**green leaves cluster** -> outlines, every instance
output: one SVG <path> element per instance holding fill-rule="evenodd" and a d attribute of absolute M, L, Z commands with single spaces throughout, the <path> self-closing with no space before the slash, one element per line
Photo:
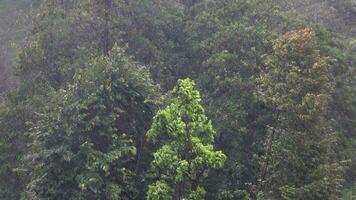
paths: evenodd
<path fill-rule="evenodd" d="M 337 198 L 342 168 L 333 157 L 333 147 L 336 141 L 335 134 L 329 124 L 326 117 L 328 106 L 333 89 L 334 83 L 328 72 L 330 68 L 329 59 L 320 55 L 317 50 L 314 32 L 310 28 L 297 31 L 289 32 L 275 42 L 273 48 L 274 52 L 265 61 L 266 66 L 265 71 L 259 78 L 260 88 L 258 96 L 274 109 L 273 122 L 270 126 L 268 140 L 265 145 L 267 154 L 263 161 L 261 175 L 261 186 L 266 193 L 272 196 L 263 198 L 277 198 L 279 194 L 285 199 L 318 199 L 322 198 L 333 199 Z"/>
<path fill-rule="evenodd" d="M 122 49 L 115 47 L 108 57 L 99 57 L 88 63 L 87 69 L 77 73 L 73 84 L 69 84 L 66 88 L 53 95 L 52 101 L 48 106 L 45 113 L 41 114 L 41 119 L 32 130 L 30 134 L 33 141 L 33 151 L 30 157 L 34 165 L 32 179 L 29 185 L 29 195 L 36 199 L 48 198 L 53 199 L 115 199 L 119 198 L 126 199 L 136 198 L 138 188 L 134 178 L 138 175 L 135 166 L 140 164 L 136 156 L 141 149 L 137 149 L 136 143 L 144 132 L 144 126 L 149 120 L 152 106 L 150 100 L 158 89 L 151 82 L 146 68 L 139 65 L 126 57 Z"/>
<path fill-rule="evenodd" d="M 205 194 L 205 190 L 200 186 L 202 179 L 207 177 L 210 170 L 223 167 L 226 157 L 221 151 L 215 151 L 213 147 L 215 132 L 210 121 L 204 113 L 199 93 L 195 88 L 194 82 L 188 79 L 178 81 L 178 86 L 173 90 L 173 94 L 177 97 L 164 109 L 159 111 L 154 118 L 152 126 L 147 134 L 148 140 L 158 144 L 160 147 L 153 155 L 154 159 L 152 164 L 153 169 L 159 178 L 157 182 L 149 187 L 148 195 L 147 199 L 180 199 L 185 198 L 193 200 L 204 199 Z"/>

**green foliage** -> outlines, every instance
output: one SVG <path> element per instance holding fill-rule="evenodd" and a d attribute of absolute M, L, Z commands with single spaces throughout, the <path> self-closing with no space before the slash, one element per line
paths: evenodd
<path fill-rule="evenodd" d="M 189 79 L 179 80 L 178 86 L 172 91 L 176 97 L 170 105 L 164 109 L 159 111 L 155 117 L 151 128 L 147 134 L 148 140 L 161 146 L 153 155 L 154 159 L 151 165 L 159 178 L 158 182 L 151 186 L 148 192 L 148 199 L 178 199 L 187 198 L 193 200 L 204 199 L 205 191 L 200 185 L 202 179 L 207 177 L 210 170 L 223 167 L 226 157 L 221 151 L 215 151 L 212 144 L 214 141 L 215 132 L 209 119 L 205 116 L 199 93 L 194 87 L 194 82 Z"/>
<path fill-rule="evenodd" d="M 233 1 L 225 0 L 207 2 L 203 10 L 196 17 L 189 28 L 192 33 L 194 59 L 196 64 L 195 71 L 199 85 L 203 92 L 203 101 L 207 109 L 207 114 L 212 118 L 217 131 L 217 138 L 216 145 L 223 150 L 229 158 L 224 167 L 223 172 L 219 172 L 207 181 L 208 199 L 238 199 L 249 198 L 251 184 L 255 184 L 258 171 L 258 156 L 261 152 L 261 142 L 265 133 L 265 124 L 269 117 L 269 112 L 253 94 L 256 89 L 256 81 L 262 61 L 261 56 L 269 52 L 271 44 L 270 39 L 274 37 L 275 33 L 270 31 L 272 25 L 264 21 L 279 18 L 279 14 L 275 12 L 274 7 L 267 1 Z"/>
<path fill-rule="evenodd" d="M 147 69 L 128 59 L 120 48 L 115 47 L 108 57 L 99 57 L 88 63 L 86 69 L 76 74 L 74 83 L 69 85 L 58 93 L 53 95 L 51 103 L 47 107 L 46 112 L 41 115 L 41 119 L 33 128 L 30 134 L 33 140 L 32 152 L 29 156 L 34 167 L 31 181 L 28 186 L 29 192 L 35 199 L 116 199 L 131 199 L 136 197 L 139 188 L 134 183 L 137 175 L 136 167 L 141 165 L 138 156 L 142 156 L 140 147 L 136 145 L 145 131 L 145 124 L 150 121 L 151 105 L 150 100 L 157 90 L 150 80 Z"/>
<path fill-rule="evenodd" d="M 333 157 L 334 153 L 335 135 L 326 117 L 328 106 L 334 85 L 329 69 L 329 63 L 328 58 L 321 56 L 316 47 L 314 32 L 310 28 L 297 31 L 289 32 L 279 39 L 275 41 L 272 54 L 266 58 L 264 72 L 260 77 L 260 90 L 257 95 L 268 105 L 274 109 L 274 124 L 269 125 L 269 134 L 265 143 L 266 153 L 262 162 L 260 188 L 273 199 L 334 199 L 338 196 L 341 173 L 343 169 Z"/>
<path fill-rule="evenodd" d="M 328 1 L 318 0 L 311 1 L 305 0 L 294 1 L 274 0 L 275 4 L 279 5 L 281 9 L 298 14 L 302 17 L 309 20 L 309 21 L 313 21 L 330 30 L 352 36 L 354 37 L 356 32 L 355 20 L 350 19 L 355 16 L 356 12 L 356 2 L 352 0 L 337 0 L 339 1 L 332 0 Z"/>
<path fill-rule="evenodd" d="M 0 199 L 19 199 L 21 195 L 25 188 L 25 184 L 24 183 L 27 179 L 26 173 L 19 169 L 22 157 L 25 152 L 25 148 L 24 143 L 26 139 L 22 133 L 27 130 L 22 125 L 24 119 L 27 113 L 20 109 L 10 109 L 4 106 L 0 106 L 0 135 L 1 133 L 0 142 L 0 185 Z"/>
<path fill-rule="evenodd" d="M 0 199 L 19 199 L 25 190 L 29 177 L 29 164 L 23 161 L 25 155 L 28 151 L 28 147 L 27 144 L 31 141 L 26 133 L 29 129 L 31 122 L 35 122 L 39 117 L 34 113 L 38 111 L 43 104 L 44 100 L 43 96 L 35 95 L 30 97 L 25 95 L 26 86 L 12 91 L 3 96 L 5 100 L 0 106 L 0 175 Z"/>
<path fill-rule="evenodd" d="M 73 73 L 73 69 L 70 68 L 74 61 L 79 62 L 78 56 L 74 52 L 73 46 L 76 45 L 70 37 L 70 27 L 66 25 L 70 22 L 68 17 L 64 14 L 64 10 L 59 7 L 60 3 L 56 1 L 45 1 L 34 17 L 35 21 L 33 29 L 29 37 L 29 41 L 24 48 L 22 48 L 19 54 L 18 73 L 20 80 L 27 85 L 29 94 L 28 96 L 40 94 L 48 92 L 45 88 L 49 86 L 58 89 L 66 81 L 65 79 L 66 73 Z"/>
<path fill-rule="evenodd" d="M 355 66 L 354 9 L 352 0 L 327 1 L 233 0 L 79 0 L 38 0 L 41 4 L 26 21 L 31 21 L 32 29 L 19 53 L 17 63 L 18 87 L 0 98 L 0 199 L 128 199 L 205 199 L 224 200 L 233 199 L 338 199 L 341 187 L 349 190 L 355 183 L 356 115 Z M 179 86 L 162 98 L 149 75 L 165 91 L 171 90 L 178 79 L 189 77 L 196 80 L 202 99 L 190 80 L 179 81 Z M 0 80 L 0 84 L 5 80 L 12 62 L 3 59 L 7 52 L 0 54 Z M 4 5 L 16 7 L 21 1 L 12 3 L 8 0 L 2 0 L 0 4 L 0 23 L 14 15 L 3 17 Z M 145 135 L 151 123 L 155 106 L 158 102 L 170 103 L 166 108 L 159 111 L 149 132 Z M 6 45 L 11 43 L 4 34 L 7 26 L 0 26 L 0 49 L 6 51 Z M 115 45 L 126 46 L 125 52 Z M 329 31 L 338 29 L 338 34 Z"/>
<path fill-rule="evenodd" d="M 166 85 L 173 87 L 174 82 L 179 74 L 179 69 L 185 62 L 184 54 L 185 41 L 184 37 L 185 35 L 183 23 L 183 11 L 179 4 L 174 0 L 139 0 L 133 1 L 111 0 L 100 1 L 92 0 L 75 1 L 70 15 L 73 20 L 73 32 L 75 33 L 76 41 L 84 41 L 80 46 L 81 48 L 74 52 L 79 52 L 83 49 L 90 49 L 90 52 L 105 54 L 115 43 L 128 46 L 127 52 L 137 61 L 142 63 L 149 67 L 153 78 L 167 89 Z"/>
<path fill-rule="evenodd" d="M 172 195 L 173 191 L 172 190 L 167 184 L 163 182 L 157 181 L 157 182 L 149 186 L 149 189 L 147 195 L 149 200 L 150 199 L 164 200 L 168 200 L 172 199 Z"/>
<path fill-rule="evenodd" d="M 27 16 L 30 11 L 31 13 L 33 1 L 31 0 L 20 0 L 15 2 L 10 0 L 2 0 L 0 3 L 0 94 L 15 88 L 18 83 L 15 73 L 16 60 L 17 48 L 23 45 L 25 41 L 24 39 L 28 33 L 31 29 L 31 21 Z"/>

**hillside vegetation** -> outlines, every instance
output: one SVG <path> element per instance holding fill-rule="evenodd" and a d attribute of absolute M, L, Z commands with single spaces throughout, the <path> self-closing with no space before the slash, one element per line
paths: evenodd
<path fill-rule="evenodd" d="M 29 13 L 31 9 L 32 0 L 1 0 L 0 3 L 0 93 L 5 91 L 11 88 L 14 88 L 17 84 L 17 80 L 14 74 L 15 74 L 16 58 L 17 51 L 24 43 L 26 37 L 30 30 L 31 26 L 31 21 L 29 18 Z"/>
<path fill-rule="evenodd" d="M 0 2 L 0 45 L 0 89 L 2 100 L 0 107 L 0 199 L 9 200 L 118 200 L 184 200 L 321 200 L 354 199 L 356 192 L 356 74 L 355 2 L 351 0 L 300 0 L 296 1 L 280 0 L 82 0 L 4 1 Z"/>

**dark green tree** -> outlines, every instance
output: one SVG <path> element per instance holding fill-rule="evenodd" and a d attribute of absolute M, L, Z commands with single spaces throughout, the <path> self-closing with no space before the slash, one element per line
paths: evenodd
<path fill-rule="evenodd" d="M 271 111 L 252 95 L 256 89 L 256 78 L 259 74 L 262 61 L 261 55 L 267 54 L 270 50 L 271 44 L 270 39 L 274 36 L 273 27 L 274 19 L 280 19 L 279 15 L 269 1 L 242 1 L 224 0 L 222 1 L 204 1 L 197 7 L 199 11 L 189 27 L 192 43 L 193 69 L 186 75 L 196 77 L 197 82 L 203 93 L 203 102 L 206 108 L 208 116 L 212 118 L 217 131 L 216 145 L 225 152 L 228 158 L 223 170 L 212 174 L 206 183 L 208 190 L 207 195 L 209 199 L 240 199 L 247 198 L 252 191 L 252 186 L 256 183 L 258 171 L 258 158 L 262 150 L 262 143 L 265 132 L 265 123 L 269 121 Z"/>
<path fill-rule="evenodd" d="M 185 35 L 183 22 L 184 14 L 183 9 L 177 1 L 173 0 L 140 0 L 134 1 L 112 0 L 99 1 L 95 0 L 77 1 L 72 14 L 75 20 L 74 29 L 75 34 L 81 36 L 77 39 L 86 41 L 85 47 L 105 54 L 115 43 L 128 46 L 128 54 L 132 56 L 138 61 L 149 67 L 153 77 L 159 83 L 166 89 L 169 84 L 172 88 L 176 77 L 178 76 L 179 68 L 184 67 L 185 59 L 184 47 Z"/>
<path fill-rule="evenodd" d="M 266 104 L 274 109 L 273 116 L 274 120 L 273 124 L 268 125 L 268 132 L 265 144 L 265 151 L 260 170 L 260 177 L 258 186 L 259 198 L 266 199 L 338 199 L 341 174 L 343 170 L 336 160 L 335 154 L 336 136 L 327 117 L 330 99 L 335 85 L 330 72 L 329 58 L 320 56 L 314 33 L 310 28 L 288 32 L 274 42 L 273 53 L 266 58 L 263 72 L 258 80 L 260 89 L 257 94 Z"/>
<path fill-rule="evenodd" d="M 64 26 L 66 23 L 66 16 L 64 16 L 60 6 L 60 1 L 47 1 L 37 10 L 33 16 L 33 28 L 28 38 L 28 43 L 19 51 L 17 66 L 17 73 L 19 81 L 19 86 L 8 94 L 3 95 L 4 99 L 0 122 L 1 142 L 1 160 L 0 164 L 1 172 L 1 177 L 0 190 L 5 192 L 1 194 L 1 199 L 19 199 L 25 189 L 29 179 L 29 173 L 30 167 L 27 162 L 23 163 L 22 159 L 28 150 L 28 146 L 31 141 L 26 135 L 31 123 L 35 123 L 38 119 L 37 113 L 42 111 L 43 106 L 47 101 L 49 92 L 60 87 L 64 81 L 64 76 L 62 72 L 68 71 L 67 65 L 71 65 L 67 61 L 72 59 L 72 54 L 69 47 L 68 33 Z"/>
<path fill-rule="evenodd" d="M 28 155 L 29 161 L 34 167 L 31 176 L 32 180 L 28 185 L 28 194 L 31 198 L 40 199 L 135 199 L 139 195 L 141 174 L 145 167 L 142 165 L 144 134 L 147 130 L 152 114 L 152 104 L 150 100 L 158 96 L 157 89 L 151 81 L 147 68 L 139 65 L 126 56 L 122 49 L 116 47 L 106 56 L 102 56 L 92 60 L 87 65 L 86 69 L 79 72 L 75 75 L 74 83 L 67 86 L 56 94 L 52 94 L 51 102 L 46 106 L 45 112 L 40 114 L 40 119 L 30 131 L 30 135 L 33 140 L 32 147 L 32 153 Z"/>

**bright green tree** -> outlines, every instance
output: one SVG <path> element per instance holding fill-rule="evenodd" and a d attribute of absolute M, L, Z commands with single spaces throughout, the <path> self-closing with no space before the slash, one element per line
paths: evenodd
<path fill-rule="evenodd" d="M 193 81 L 188 79 L 178 81 L 178 86 L 172 91 L 176 97 L 170 105 L 164 109 L 159 111 L 155 117 L 151 128 L 147 134 L 148 140 L 156 144 L 160 147 L 154 154 L 154 159 L 152 163 L 152 168 L 158 177 L 158 181 L 150 186 L 147 196 L 148 200 L 156 200 L 160 199 L 164 200 L 173 199 L 177 200 L 182 199 L 199 200 L 204 199 L 205 191 L 201 184 L 203 179 L 207 177 L 211 169 L 217 169 L 223 167 L 226 157 L 221 151 L 215 151 L 213 147 L 215 132 L 210 121 L 205 114 L 202 106 L 199 92 L 195 89 L 195 85 Z"/>

